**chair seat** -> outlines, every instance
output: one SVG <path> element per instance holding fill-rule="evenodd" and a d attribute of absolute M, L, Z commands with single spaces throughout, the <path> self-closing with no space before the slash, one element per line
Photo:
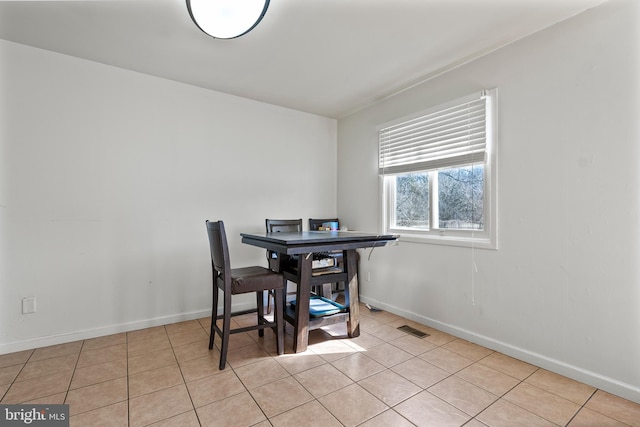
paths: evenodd
<path fill-rule="evenodd" d="M 261 291 L 272 289 L 280 289 L 285 287 L 281 276 L 274 275 L 272 270 L 259 266 L 250 266 L 252 267 L 235 268 L 231 270 L 232 281 L 231 286 L 231 294 L 238 294 Z"/>

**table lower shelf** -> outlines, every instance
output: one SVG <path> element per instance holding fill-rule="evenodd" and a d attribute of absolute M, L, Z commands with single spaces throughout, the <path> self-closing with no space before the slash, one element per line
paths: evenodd
<path fill-rule="evenodd" d="M 309 317 L 309 330 L 314 330 L 326 326 L 347 321 L 349 317 L 348 311 L 338 313 L 319 317 Z M 292 305 L 287 304 L 283 314 L 284 314 L 284 319 L 289 323 L 293 325 L 295 324 L 295 310 L 290 306 Z"/>

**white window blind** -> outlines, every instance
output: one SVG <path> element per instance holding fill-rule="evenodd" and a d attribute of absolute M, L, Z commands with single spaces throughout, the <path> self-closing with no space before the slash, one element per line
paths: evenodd
<path fill-rule="evenodd" d="M 403 173 L 422 170 L 430 170 L 485 161 L 486 152 L 486 141 L 487 93 L 484 91 L 438 107 L 415 118 L 386 126 L 379 130 L 379 171 L 380 175 Z"/>

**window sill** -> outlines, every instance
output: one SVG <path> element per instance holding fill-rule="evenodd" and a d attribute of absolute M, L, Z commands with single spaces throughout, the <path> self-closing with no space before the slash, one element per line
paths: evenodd
<path fill-rule="evenodd" d="M 447 235 L 443 236 L 433 235 L 426 235 L 414 234 L 390 230 L 389 232 L 396 234 L 400 234 L 400 242 L 407 242 L 425 244 L 430 244 L 452 246 L 465 247 L 482 249 L 497 250 L 498 246 L 496 241 L 486 237 L 467 237 Z"/>

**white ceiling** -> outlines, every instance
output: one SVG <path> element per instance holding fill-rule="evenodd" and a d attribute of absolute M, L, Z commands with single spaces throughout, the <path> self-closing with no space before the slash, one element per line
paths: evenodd
<path fill-rule="evenodd" d="M 201 32 L 191 21 L 184 0 L 112 0 L 68 1 L 0 1 L 0 38 L 148 74 L 328 117 L 340 118 L 428 77 L 505 45 L 604 2 L 606 0 L 272 0 L 264 19 L 253 31 L 237 39 L 227 40 L 214 39 Z"/>

